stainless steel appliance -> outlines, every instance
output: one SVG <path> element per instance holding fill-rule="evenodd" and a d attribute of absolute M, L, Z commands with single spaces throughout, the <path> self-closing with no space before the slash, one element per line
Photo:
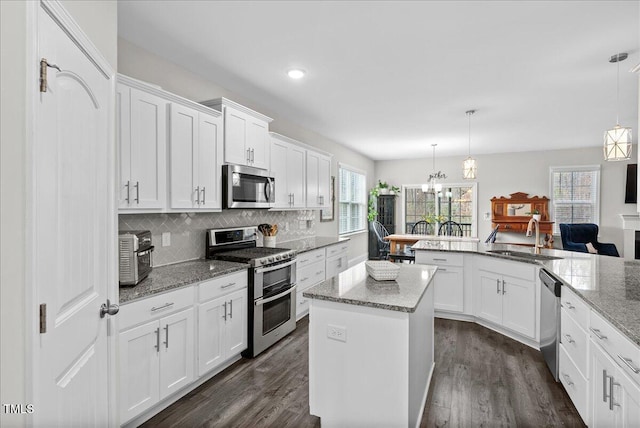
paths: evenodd
<path fill-rule="evenodd" d="M 275 198 L 275 179 L 269 175 L 267 170 L 244 166 L 236 165 L 223 165 L 223 198 L 224 208 L 270 208 L 274 206 Z"/>
<path fill-rule="evenodd" d="M 152 270 L 152 253 L 154 248 L 150 231 L 146 230 L 137 230 L 132 231 L 119 231 L 119 285 L 135 285 L 145 279 Z"/>
<path fill-rule="evenodd" d="M 540 269 L 539 276 L 541 283 L 541 305 L 540 328 L 540 349 L 547 364 L 553 375 L 556 382 L 559 380 L 559 354 L 561 318 L 560 313 L 561 306 L 560 302 L 562 282 L 545 269 Z"/>
<path fill-rule="evenodd" d="M 248 282 L 248 317 L 248 349 L 242 353 L 246 357 L 255 357 L 296 328 L 296 252 L 288 249 L 256 247 L 257 227 L 247 227 L 234 229 L 208 229 L 206 235 L 206 254 L 209 258 L 246 263 L 250 264 Z"/>

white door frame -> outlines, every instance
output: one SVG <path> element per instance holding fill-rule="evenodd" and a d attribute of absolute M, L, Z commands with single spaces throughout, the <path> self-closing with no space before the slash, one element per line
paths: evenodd
<path fill-rule="evenodd" d="M 38 291 L 34 279 L 37 260 L 34 249 L 37 244 L 34 231 L 35 193 L 34 149 L 36 141 L 36 129 L 38 124 L 39 84 L 38 31 L 39 27 L 38 16 L 40 8 L 47 12 L 96 66 L 110 83 L 109 112 L 110 134 L 108 138 L 113 148 L 110 161 L 112 165 L 109 180 L 113 184 L 109 190 L 111 203 L 113 239 L 106 243 L 113 262 L 108 268 L 109 280 L 107 295 L 111 302 L 119 302 L 119 296 L 117 282 L 117 247 L 116 242 L 117 220 L 115 185 L 117 150 L 115 142 L 115 71 L 58 0 L 27 1 L 26 44 L 26 67 L 27 73 L 26 86 L 26 122 L 25 179 L 26 183 L 25 260 L 25 403 L 33 403 L 39 386 L 39 340 L 40 336 L 38 319 L 39 313 Z M 117 392 L 117 317 L 111 317 L 107 321 L 108 377 L 110 384 L 98 387 L 108 387 L 108 413 L 109 417 L 108 426 L 119 426 Z M 33 426 L 33 415 L 26 415 L 26 426 Z M 38 411 L 36 406 L 33 413 Z"/>

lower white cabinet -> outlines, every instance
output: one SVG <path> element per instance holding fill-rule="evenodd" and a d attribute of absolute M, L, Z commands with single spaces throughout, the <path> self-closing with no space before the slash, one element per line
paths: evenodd
<path fill-rule="evenodd" d="M 198 372 L 200 376 L 213 369 L 229 358 L 240 353 L 247 348 L 247 305 L 248 293 L 246 288 L 198 305 Z"/>
<path fill-rule="evenodd" d="M 477 292 L 475 311 L 478 317 L 499 325 L 532 339 L 536 339 L 536 294 L 535 267 L 524 265 L 520 266 L 513 262 L 493 260 L 483 260 L 483 268 L 478 271 L 477 284 L 476 288 Z"/>
<path fill-rule="evenodd" d="M 463 255 L 444 252 L 439 252 L 419 251 L 416 255 L 415 264 L 421 264 L 434 265 L 439 266 L 434 278 L 434 310 L 443 311 L 460 313 L 464 313 L 464 280 Z"/>
<path fill-rule="evenodd" d="M 628 428 L 640 426 L 640 387 L 625 374 L 614 361 L 597 343 L 592 340 L 590 345 L 591 363 L 591 371 L 590 388 L 592 400 L 592 414 L 590 427 L 617 427 Z"/>
<path fill-rule="evenodd" d="M 326 278 L 330 278 L 339 274 L 348 268 L 348 242 L 337 243 L 326 248 L 326 253 L 325 272 Z"/>
<path fill-rule="evenodd" d="M 121 332 L 119 336 L 120 340 L 120 396 L 121 422 L 125 422 L 151 407 L 161 400 L 194 381 L 194 309 L 191 307 L 175 313 Z"/>

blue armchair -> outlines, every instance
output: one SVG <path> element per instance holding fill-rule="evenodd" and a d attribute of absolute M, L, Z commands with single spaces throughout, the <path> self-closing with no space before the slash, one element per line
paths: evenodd
<path fill-rule="evenodd" d="M 596 250 L 598 254 L 619 257 L 619 254 L 615 245 L 611 243 L 601 243 L 597 241 L 598 231 L 598 225 L 589 223 L 579 223 L 577 224 L 560 224 L 561 238 L 564 250 L 579 252 L 589 252 L 586 244 L 591 243 Z"/>

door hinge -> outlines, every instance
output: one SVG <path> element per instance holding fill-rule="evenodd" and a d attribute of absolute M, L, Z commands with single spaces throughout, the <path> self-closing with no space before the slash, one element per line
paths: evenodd
<path fill-rule="evenodd" d="M 40 304 L 39 307 L 39 329 L 41 334 L 46 333 L 46 313 L 47 309 L 46 308 L 46 304 Z"/>
<path fill-rule="evenodd" d="M 42 58 L 40 62 L 40 92 L 46 92 L 47 90 L 47 67 L 55 68 L 59 71 L 61 71 L 59 67 L 57 65 L 53 64 L 49 64 L 45 58 Z"/>

